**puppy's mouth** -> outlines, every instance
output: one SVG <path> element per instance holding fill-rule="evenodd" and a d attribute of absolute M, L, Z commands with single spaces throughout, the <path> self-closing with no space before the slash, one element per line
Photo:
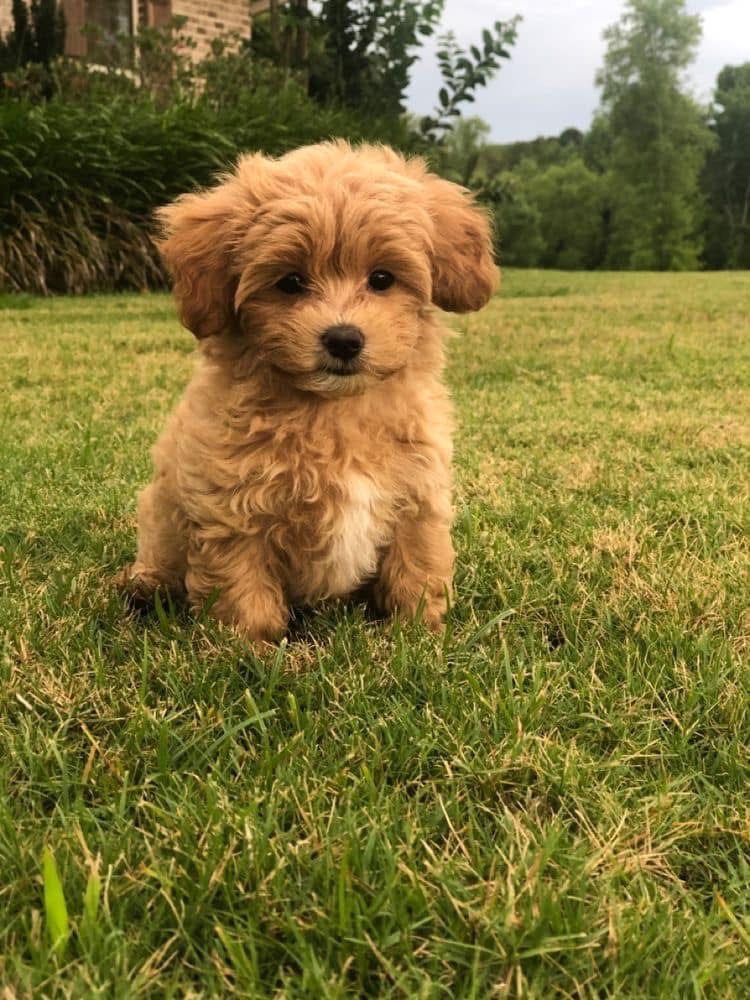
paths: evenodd
<path fill-rule="evenodd" d="M 297 386 L 303 390 L 326 396 L 347 396 L 363 394 L 375 384 L 386 380 L 397 372 L 398 368 L 386 368 L 373 366 L 364 359 L 358 358 L 350 361 L 337 361 L 329 359 L 320 362 L 315 369 L 304 371 L 291 371 L 275 365 L 273 366 L 280 375 L 291 376 Z"/>
<path fill-rule="evenodd" d="M 321 363 L 317 371 L 322 375 L 341 377 L 345 379 L 353 377 L 360 376 L 374 382 L 383 381 L 391 377 L 400 370 L 401 366 L 387 366 L 374 364 L 366 357 L 361 356 L 349 361 L 342 361 L 327 359 Z"/>
<path fill-rule="evenodd" d="M 319 370 L 323 374 L 337 376 L 346 378 L 366 373 L 367 369 L 362 363 L 356 361 L 354 362 L 328 363 L 323 365 Z"/>
<path fill-rule="evenodd" d="M 311 388 L 321 393 L 333 395 L 353 395 L 363 393 L 375 384 L 385 381 L 395 374 L 400 369 L 373 365 L 364 358 L 359 358 L 349 361 L 334 361 L 326 360 L 313 375 L 310 381 Z"/>
<path fill-rule="evenodd" d="M 333 396 L 345 396 L 362 394 L 372 384 L 373 378 L 366 368 L 360 364 L 345 363 L 341 365 L 325 364 L 305 378 L 305 387 L 311 391 L 324 395 Z"/>

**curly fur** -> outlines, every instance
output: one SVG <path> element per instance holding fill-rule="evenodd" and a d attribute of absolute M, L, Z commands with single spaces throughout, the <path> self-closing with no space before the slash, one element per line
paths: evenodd
<path fill-rule="evenodd" d="M 148 599 L 158 587 L 186 597 L 194 607 L 212 597 L 211 612 L 256 642 L 275 641 L 286 630 L 289 606 L 349 595 L 368 583 L 381 610 L 413 617 L 420 606 L 427 625 L 440 628 L 452 577 L 450 478 L 452 417 L 442 375 L 445 334 L 431 305 L 459 312 L 482 308 L 497 285 L 488 221 L 466 191 L 427 172 L 422 160 L 406 160 L 390 149 L 333 142 L 302 148 L 276 160 L 249 154 L 214 189 L 182 197 L 159 212 L 163 226 L 162 253 L 171 272 L 181 321 L 201 341 L 197 371 L 153 452 L 155 476 L 140 496 L 138 507 L 139 553 L 120 581 L 134 596 Z M 345 374 L 330 364 L 320 338 L 326 328 L 343 323 L 357 326 L 365 337 L 362 354 Z M 291 272 L 306 276 L 304 293 L 286 296 L 275 283 Z M 397 281 L 379 293 L 368 286 L 368 275 L 377 267 L 392 272 Z"/>

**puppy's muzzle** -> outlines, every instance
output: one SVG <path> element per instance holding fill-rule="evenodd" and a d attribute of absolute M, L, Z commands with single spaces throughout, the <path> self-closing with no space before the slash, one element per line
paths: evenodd
<path fill-rule="evenodd" d="M 360 354 L 364 345 L 364 336 L 362 332 L 357 326 L 350 324 L 341 324 L 332 326 L 325 330 L 321 336 L 321 341 L 328 354 L 337 361 L 351 362 Z"/>

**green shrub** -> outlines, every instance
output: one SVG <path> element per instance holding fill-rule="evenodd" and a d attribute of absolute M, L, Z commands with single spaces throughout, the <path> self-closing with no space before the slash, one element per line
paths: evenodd
<path fill-rule="evenodd" d="M 125 74 L 98 74 L 78 69 L 58 75 L 55 96 L 38 102 L 28 79 L 22 89 L 29 96 L 17 97 L 7 91 L 0 102 L 0 289 L 44 293 L 139 289 L 161 286 L 166 278 L 150 236 L 152 211 L 181 192 L 207 184 L 247 149 L 278 155 L 296 146 L 336 136 L 404 141 L 406 136 L 398 123 L 361 122 L 351 113 L 314 104 L 292 79 L 269 78 L 234 90 L 207 86 L 198 92 L 184 88 L 165 93 L 136 86 Z M 208 80 L 230 76 L 232 61 L 222 56 Z"/>
<path fill-rule="evenodd" d="M 544 248 L 541 227 L 542 220 L 538 208 L 529 198 L 520 178 L 511 171 L 504 171 L 494 178 L 479 183 L 476 190 L 479 201 L 491 212 L 494 222 L 495 253 L 503 266 L 516 267 L 538 267 Z"/>
<path fill-rule="evenodd" d="M 528 196 L 538 211 L 544 248 L 540 261 L 541 267 L 568 270 L 593 269 L 604 258 L 605 246 L 604 215 L 606 204 L 606 178 L 588 169 L 580 157 L 574 155 L 565 162 L 540 169 L 532 166 L 525 174 Z"/>

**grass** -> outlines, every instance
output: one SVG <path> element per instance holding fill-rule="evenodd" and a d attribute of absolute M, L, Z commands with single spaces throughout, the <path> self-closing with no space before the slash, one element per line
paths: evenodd
<path fill-rule="evenodd" d="M 0 316 L 0 534 L 0 979 L 5 997 L 155 996 L 630 997 L 742 997 L 750 992 L 749 708 L 750 616 L 748 465 L 750 458 L 750 274 L 627 275 L 509 272 L 501 296 L 480 315 L 456 320 L 449 375 L 459 414 L 455 536 L 459 555 L 456 603 L 444 642 L 412 629 L 371 626 L 356 609 L 325 608 L 308 623 L 306 636 L 260 661 L 226 630 L 168 607 L 143 620 L 127 616 L 108 579 L 134 551 L 134 492 L 149 476 L 148 448 L 190 372 L 192 344 L 164 295 L 55 299 L 3 298 Z"/>

